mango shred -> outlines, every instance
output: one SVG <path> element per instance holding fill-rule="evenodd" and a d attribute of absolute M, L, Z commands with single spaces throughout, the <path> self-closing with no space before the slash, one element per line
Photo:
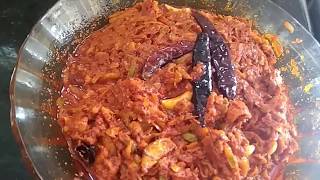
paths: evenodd
<path fill-rule="evenodd" d="M 181 95 L 174 98 L 169 99 L 161 100 L 161 104 L 167 109 L 171 110 L 175 108 L 174 107 L 178 104 L 177 103 L 183 100 L 191 101 L 192 96 L 192 92 L 190 91 L 186 91 L 185 93 L 181 94 Z"/>
<path fill-rule="evenodd" d="M 277 58 L 279 58 L 283 55 L 284 51 L 284 50 L 280 42 L 279 38 L 275 35 L 269 34 L 265 34 L 264 36 L 269 42 L 270 43 L 273 50 Z"/>
<path fill-rule="evenodd" d="M 229 145 L 225 145 L 224 150 L 224 154 L 228 162 L 229 166 L 233 169 L 238 170 L 239 168 L 239 166 L 238 161 L 236 157 L 233 153 L 231 147 Z"/>
<path fill-rule="evenodd" d="M 142 169 L 145 171 L 146 171 L 158 162 L 159 159 L 164 156 L 171 151 L 176 148 L 176 146 L 174 142 L 169 138 L 162 138 L 155 141 L 150 144 L 144 149 L 144 153 L 142 157 L 141 164 Z"/>

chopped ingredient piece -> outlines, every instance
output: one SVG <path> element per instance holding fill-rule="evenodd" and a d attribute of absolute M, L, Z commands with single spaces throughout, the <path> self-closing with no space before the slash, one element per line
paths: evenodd
<path fill-rule="evenodd" d="M 144 155 L 143 156 L 141 162 L 141 166 L 144 171 L 146 171 L 156 164 L 158 161 L 159 160 L 156 160 L 151 157 Z"/>
<path fill-rule="evenodd" d="M 116 80 L 120 78 L 120 73 L 118 72 L 111 72 L 104 74 L 100 74 L 95 76 L 92 78 L 91 83 L 97 83 L 99 81 Z"/>
<path fill-rule="evenodd" d="M 245 156 L 248 157 L 252 154 L 253 154 L 253 153 L 255 150 L 255 146 L 253 145 L 248 145 L 245 149 Z"/>
<path fill-rule="evenodd" d="M 164 156 L 171 151 L 176 148 L 176 147 L 175 143 L 168 138 L 162 138 L 155 141 L 150 144 L 145 148 L 144 153 L 142 159 L 141 165 L 143 170 L 146 171 L 154 165 L 155 165 L 160 158 Z"/>
<path fill-rule="evenodd" d="M 172 164 L 170 167 L 172 171 L 176 172 L 176 173 L 181 171 L 182 170 L 182 166 L 181 168 L 180 166 L 176 164 Z"/>
<path fill-rule="evenodd" d="M 225 145 L 224 148 L 224 154 L 228 162 L 229 166 L 233 169 L 238 170 L 239 167 L 237 158 L 236 157 L 233 153 L 231 147 L 229 145 Z"/>
<path fill-rule="evenodd" d="M 268 149 L 268 154 L 271 155 L 277 150 L 278 145 L 276 141 L 272 141 L 271 144 L 271 146 L 269 150 Z"/>
<path fill-rule="evenodd" d="M 311 83 L 307 84 L 304 88 L 304 92 L 308 94 L 310 94 L 311 89 L 314 87 L 314 84 Z"/>
<path fill-rule="evenodd" d="M 110 72 L 112 73 L 108 73 L 104 74 L 102 78 L 105 79 L 118 79 L 120 76 L 121 75 L 117 72 Z"/>
<path fill-rule="evenodd" d="M 97 114 L 100 110 L 102 107 L 102 105 L 101 104 L 97 104 L 93 106 L 91 110 L 91 111 L 93 114 Z"/>
<path fill-rule="evenodd" d="M 280 58 L 283 54 L 284 51 L 279 39 L 276 35 L 269 34 L 265 34 L 264 36 L 270 43 L 277 58 Z"/>
<path fill-rule="evenodd" d="M 116 137 L 118 134 L 120 130 L 120 127 L 110 127 L 112 128 L 108 128 L 106 131 L 106 134 L 111 137 L 113 138 L 117 138 Z"/>
<path fill-rule="evenodd" d="M 143 132 L 142 128 L 140 123 L 136 121 L 132 121 L 129 125 L 129 127 L 133 133 L 137 135 Z"/>
<path fill-rule="evenodd" d="M 188 8 L 183 9 L 177 8 L 174 7 L 169 5 L 165 4 L 165 7 L 169 10 L 175 12 L 181 12 L 182 11 L 189 12 L 192 11 Z"/>
<path fill-rule="evenodd" d="M 159 159 L 164 155 L 173 150 L 176 146 L 174 142 L 171 139 L 167 138 L 162 138 L 155 141 L 148 145 L 145 149 L 144 154 L 153 158 L 154 159 Z"/>
<path fill-rule="evenodd" d="M 125 156 L 128 158 L 130 158 L 132 153 L 133 151 L 134 153 L 135 149 L 136 146 L 133 140 L 129 140 L 129 141 L 125 149 Z"/>
<path fill-rule="evenodd" d="M 250 169 L 250 165 L 249 161 L 246 157 L 242 157 L 239 161 L 239 167 L 241 170 L 240 172 L 242 176 L 246 177 Z"/>
<path fill-rule="evenodd" d="M 197 127 L 195 130 L 195 134 L 201 139 L 205 137 L 209 134 L 209 128 L 205 127 L 204 128 L 200 127 Z"/>
<path fill-rule="evenodd" d="M 285 20 L 283 24 L 286 29 L 287 29 L 289 33 L 293 33 L 295 29 L 294 28 L 294 27 L 290 22 L 286 21 Z"/>
<path fill-rule="evenodd" d="M 192 92 L 190 91 L 186 91 L 185 93 L 181 94 L 181 95 L 174 98 L 169 99 L 161 100 L 161 104 L 167 109 L 171 110 L 175 108 L 174 107 L 178 104 L 177 103 L 183 100 L 191 101 L 192 96 Z"/>
<path fill-rule="evenodd" d="M 197 136 L 195 134 L 191 133 L 185 133 L 182 135 L 184 139 L 185 140 L 191 143 L 194 142 L 198 141 Z"/>

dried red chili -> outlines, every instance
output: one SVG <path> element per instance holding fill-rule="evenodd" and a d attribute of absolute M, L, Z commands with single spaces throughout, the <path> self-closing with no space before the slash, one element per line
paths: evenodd
<path fill-rule="evenodd" d="M 219 34 L 211 22 L 204 16 L 197 11 L 193 11 L 193 16 L 201 27 L 202 31 L 208 34 L 210 39 L 210 43 L 211 55 L 212 65 L 214 68 L 214 73 L 217 83 L 219 91 L 226 97 L 229 99 L 234 99 L 236 95 L 236 91 L 237 83 L 235 75 L 234 68 L 231 62 L 231 58 L 230 56 L 229 49 L 224 41 L 223 37 Z"/>
<path fill-rule="evenodd" d="M 195 108 L 195 113 L 198 118 L 199 121 L 201 126 L 203 127 L 205 126 L 204 117 L 208 96 L 211 94 L 212 90 L 212 74 L 211 59 L 209 43 L 210 42 L 208 34 L 204 33 L 200 33 L 197 38 L 197 39 L 194 50 L 193 51 L 193 58 L 192 62 L 193 66 L 196 66 L 200 62 L 203 66 L 203 75 L 193 83 L 193 96 L 192 100 L 194 104 Z"/>
<path fill-rule="evenodd" d="M 172 45 L 159 50 L 151 54 L 148 58 L 143 68 L 142 73 L 142 78 L 146 80 L 147 79 L 151 77 L 156 70 L 162 67 L 173 60 L 174 59 L 178 58 L 192 51 L 194 44 L 193 42 L 187 41 L 182 41 L 177 44 Z"/>

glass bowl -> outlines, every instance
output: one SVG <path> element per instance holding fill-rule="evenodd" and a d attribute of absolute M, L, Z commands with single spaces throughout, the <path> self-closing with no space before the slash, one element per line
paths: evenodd
<path fill-rule="evenodd" d="M 72 179 L 83 174 L 69 153 L 67 144 L 56 121 L 56 100 L 59 95 L 62 69 L 64 65 L 61 56 L 72 51 L 81 40 L 89 33 L 99 28 L 107 23 L 106 17 L 116 11 L 132 5 L 137 1 L 121 0 L 60 0 L 44 15 L 34 27 L 21 47 L 18 58 L 18 62 L 13 73 L 10 88 L 12 129 L 21 148 L 22 154 L 29 168 L 38 179 Z M 301 149 L 296 156 L 311 160 L 307 163 L 298 163 L 290 164 L 286 169 L 285 175 L 287 179 L 315 179 L 319 177 L 320 167 L 317 162 L 320 158 L 320 136 L 316 134 L 320 129 L 320 112 L 319 108 L 320 88 L 320 45 L 305 28 L 285 11 L 270 1 L 242 0 L 206 0 L 202 1 L 192 0 L 163 0 L 162 2 L 177 6 L 184 6 L 203 9 L 224 14 L 247 17 L 255 20 L 257 28 L 264 33 L 273 33 L 279 36 L 287 52 L 277 65 L 279 68 L 288 66 L 294 58 L 301 76 L 297 77 L 289 71 L 281 73 L 289 87 L 290 96 L 299 113 L 295 118 L 299 132 L 307 135 L 300 138 Z M 294 33 L 289 33 L 283 25 L 284 21 L 290 22 L 294 27 Z M 302 43 L 293 43 L 298 41 L 302 40 Z"/>

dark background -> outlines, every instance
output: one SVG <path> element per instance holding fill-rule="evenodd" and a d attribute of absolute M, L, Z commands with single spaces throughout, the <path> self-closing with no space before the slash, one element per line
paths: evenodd
<path fill-rule="evenodd" d="M 0 177 L 7 179 L 31 179 L 31 177 L 26 170 L 20 157 L 20 153 L 11 133 L 9 112 L 10 106 L 8 92 L 9 94 L 9 83 L 11 74 L 16 62 L 17 52 L 32 27 L 38 20 L 57 0 L 0 0 Z M 318 25 L 317 21 L 320 17 L 320 0 L 273 0 L 290 13 L 311 32 L 320 40 L 320 22 Z"/>

